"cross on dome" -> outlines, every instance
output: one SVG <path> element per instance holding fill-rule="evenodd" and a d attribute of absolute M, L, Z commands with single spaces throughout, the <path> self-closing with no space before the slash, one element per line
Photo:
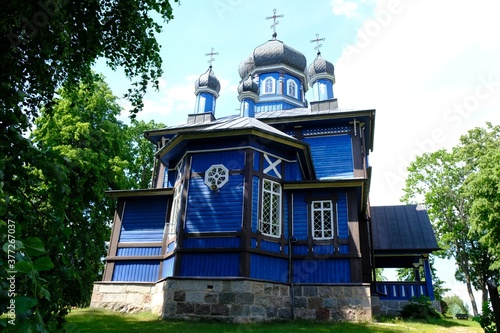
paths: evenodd
<path fill-rule="evenodd" d="M 276 29 L 276 25 L 279 24 L 279 21 L 277 21 L 277 18 L 281 18 L 285 16 L 283 14 L 277 15 L 276 14 L 277 11 L 275 7 L 273 10 L 274 14 L 273 16 L 267 17 L 266 16 L 266 20 L 273 19 L 273 24 L 269 27 L 273 29 L 273 33 L 272 37 L 275 39 L 277 36 Z"/>
<path fill-rule="evenodd" d="M 314 49 L 318 51 L 318 54 L 320 54 L 320 47 L 323 47 L 321 46 L 323 45 L 318 42 L 323 41 L 326 39 L 324 38 L 319 38 L 319 34 L 317 32 L 316 34 L 316 39 L 310 41 L 311 43 L 316 42 L 317 44 L 317 45 Z"/>
<path fill-rule="evenodd" d="M 209 60 L 207 61 L 210 65 L 210 68 L 212 68 L 212 62 L 215 60 L 213 56 L 215 55 L 219 55 L 219 53 L 217 52 L 214 53 L 214 49 L 212 46 L 210 53 L 206 53 L 205 56 L 210 56 Z"/>

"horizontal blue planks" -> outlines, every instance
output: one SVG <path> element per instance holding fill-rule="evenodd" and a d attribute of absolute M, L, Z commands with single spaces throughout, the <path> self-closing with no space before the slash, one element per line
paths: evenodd
<path fill-rule="evenodd" d="M 328 244 L 326 245 L 313 245 L 313 253 L 316 255 L 333 255 L 335 250 L 333 244 Z"/>
<path fill-rule="evenodd" d="M 339 253 L 342 254 L 348 254 L 350 253 L 349 249 L 349 245 L 339 245 Z"/>
<path fill-rule="evenodd" d="M 244 180 L 242 175 L 230 175 L 227 183 L 217 191 L 213 191 L 204 183 L 204 179 L 198 177 L 194 177 L 190 180 L 188 196 L 188 201 L 185 226 L 185 232 L 228 232 L 241 230 L 242 223 L 243 197 L 243 182 Z"/>
<path fill-rule="evenodd" d="M 163 266 L 161 278 L 164 278 L 173 276 L 175 257 L 173 256 L 169 258 L 164 260 L 163 262 Z"/>
<path fill-rule="evenodd" d="M 302 260 L 293 260 L 293 275 L 294 283 L 350 283 L 350 263 L 349 259 L 304 259 Z"/>
<path fill-rule="evenodd" d="M 203 238 L 185 238 L 183 242 L 183 247 L 186 248 L 239 248 L 241 244 L 241 241 L 239 237 L 219 237 Z"/>
<path fill-rule="evenodd" d="M 151 260 L 142 260 L 140 261 L 116 262 L 114 266 L 112 281 L 119 281 L 142 282 L 153 282 L 158 279 L 159 269 L 159 261 Z"/>
<path fill-rule="evenodd" d="M 279 258 L 273 257 L 257 254 L 251 254 L 250 261 L 250 277 L 253 278 L 260 279 L 269 280 L 277 282 L 288 282 L 288 260 L 283 258 Z"/>
<path fill-rule="evenodd" d="M 166 219 L 168 198 L 164 196 L 156 196 L 152 197 L 125 198 L 125 210 L 123 215 L 119 242 L 147 242 L 162 241 Z"/>
<path fill-rule="evenodd" d="M 200 173 L 208 170 L 212 165 L 221 164 L 225 166 L 229 170 L 243 169 L 244 166 L 245 154 L 244 150 L 233 150 L 229 151 L 216 151 L 200 153 L 193 154 L 191 167 L 191 171 Z"/>
<path fill-rule="evenodd" d="M 161 255 L 161 247 L 130 247 L 126 248 L 119 248 L 118 247 L 116 256 L 146 256 L 157 255 Z"/>
<path fill-rule="evenodd" d="M 318 179 L 339 178 L 353 177 L 354 168 L 353 164 L 352 147 L 351 137 L 347 134 L 341 135 L 332 135 L 312 137 L 308 137 L 304 138 L 304 141 L 310 144 L 311 153 L 312 155 L 317 177 Z"/>
<path fill-rule="evenodd" d="M 182 256 L 182 261 L 180 273 L 180 276 L 207 276 L 230 277 L 234 277 L 239 276 L 240 254 L 238 253 L 184 253 Z"/>
<path fill-rule="evenodd" d="M 304 180 L 301 169 L 299 164 L 295 162 L 295 163 L 286 162 L 285 165 L 285 174 L 284 179 L 287 181 L 293 181 Z"/>
<path fill-rule="evenodd" d="M 308 254 L 308 246 L 306 245 L 292 245 L 292 253 L 295 255 L 304 255 Z"/>
<path fill-rule="evenodd" d="M 263 250 L 271 252 L 280 253 L 281 249 L 281 247 L 279 243 L 271 242 L 263 240 L 260 243 L 260 248 Z"/>

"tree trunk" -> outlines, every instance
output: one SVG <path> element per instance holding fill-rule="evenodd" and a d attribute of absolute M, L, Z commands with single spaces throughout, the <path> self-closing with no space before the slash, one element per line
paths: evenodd
<path fill-rule="evenodd" d="M 487 282 L 493 311 L 496 328 L 497 333 L 500 333 L 500 299 L 498 289 L 496 285 L 490 280 L 487 281 Z"/>

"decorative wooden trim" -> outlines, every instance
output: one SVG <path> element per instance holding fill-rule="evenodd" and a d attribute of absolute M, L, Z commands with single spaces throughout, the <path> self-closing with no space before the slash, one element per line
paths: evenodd
<path fill-rule="evenodd" d="M 127 197 L 153 196 L 169 195 L 173 195 L 173 188 L 156 188 L 154 189 L 147 189 L 125 190 L 116 190 L 106 191 L 105 193 L 112 197 L 116 198 Z"/>
<path fill-rule="evenodd" d="M 124 213 L 126 205 L 126 199 L 118 200 L 118 204 L 114 214 L 114 218 L 111 235 L 110 244 L 108 251 L 108 256 L 115 256 L 117 252 L 118 242 L 120 235 L 122 220 Z M 106 262 L 105 270 L 103 276 L 103 281 L 111 281 L 114 269 L 114 265 Z"/>

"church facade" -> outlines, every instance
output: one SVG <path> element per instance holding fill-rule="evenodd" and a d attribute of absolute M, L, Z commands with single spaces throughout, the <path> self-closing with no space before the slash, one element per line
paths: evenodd
<path fill-rule="evenodd" d="M 428 255 L 438 248 L 426 212 L 417 206 L 369 207 L 369 194 L 371 173 L 368 158 L 374 144 L 375 109 L 357 110 L 339 108 L 333 89 L 335 78 L 333 64 L 323 58 L 320 51 L 309 65 L 303 54 L 279 40 L 275 33 L 271 39 L 254 49 L 238 68 L 241 81 L 238 90 L 241 112 L 233 116 L 216 118 L 216 105 L 220 84 L 211 66 L 195 83 L 196 107 L 185 124 L 149 131 L 144 136 L 157 146 L 152 189 L 109 191 L 118 202 L 103 280 L 95 283 L 91 306 L 129 311 L 150 310 L 166 318 L 216 318 L 238 322 L 279 319 L 368 320 L 376 313 L 396 313 L 401 305 L 413 296 L 425 295 L 434 300 Z M 375 268 L 404 267 L 415 269 L 418 280 L 410 283 L 375 281 Z M 305 99 L 307 89 L 313 89 L 313 102 Z"/>

